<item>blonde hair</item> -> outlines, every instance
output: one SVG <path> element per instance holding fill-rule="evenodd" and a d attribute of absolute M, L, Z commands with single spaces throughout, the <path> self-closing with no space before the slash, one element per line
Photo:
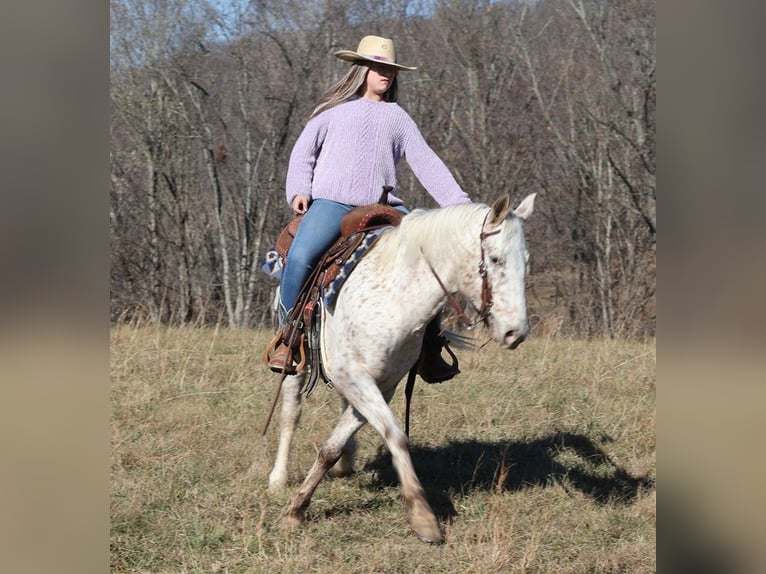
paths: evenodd
<path fill-rule="evenodd" d="M 341 80 L 326 90 L 309 118 L 310 119 L 315 117 L 321 113 L 352 99 L 356 96 L 361 96 L 369 68 L 368 62 L 360 61 L 353 62 L 349 70 Z M 383 96 L 383 100 L 387 102 L 396 102 L 398 94 L 398 74 L 395 74 L 388 89 Z"/>

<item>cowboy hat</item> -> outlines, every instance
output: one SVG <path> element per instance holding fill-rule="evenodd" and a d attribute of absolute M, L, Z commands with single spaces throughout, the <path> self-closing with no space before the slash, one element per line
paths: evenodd
<path fill-rule="evenodd" d="M 381 63 L 405 70 L 416 70 L 417 68 L 396 63 L 396 55 L 393 40 L 372 35 L 368 35 L 361 39 L 356 51 L 346 50 L 335 52 L 335 56 L 341 59 L 352 62 L 367 61 Z"/>

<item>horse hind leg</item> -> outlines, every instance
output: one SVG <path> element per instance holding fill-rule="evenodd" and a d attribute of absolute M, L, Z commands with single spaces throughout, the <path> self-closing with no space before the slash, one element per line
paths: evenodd
<path fill-rule="evenodd" d="M 301 382 L 300 376 L 289 376 L 284 379 L 282 390 L 282 403 L 280 417 L 280 423 L 279 442 L 274 464 L 269 476 L 269 492 L 276 493 L 287 487 L 288 471 L 289 455 L 293 437 L 299 421 L 302 407 L 300 390 Z"/>
<path fill-rule="evenodd" d="M 353 436 L 367 422 L 349 405 L 341 416 L 330 436 L 320 449 L 312 466 L 302 484 L 294 495 L 284 520 L 285 526 L 292 527 L 302 524 L 305 519 L 305 512 L 320 481 L 328 471 L 340 458 L 346 445 Z"/>
<path fill-rule="evenodd" d="M 329 475 L 335 477 L 343 477 L 350 476 L 353 472 L 354 461 L 357 448 L 357 444 L 355 435 L 352 435 L 343 447 L 341 452 L 341 456 L 335 464 L 329 471 Z M 347 401 L 343 400 L 342 403 L 344 412 L 348 406 Z"/>

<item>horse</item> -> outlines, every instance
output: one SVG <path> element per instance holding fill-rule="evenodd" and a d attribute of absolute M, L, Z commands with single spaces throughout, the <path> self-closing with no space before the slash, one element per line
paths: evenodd
<path fill-rule="evenodd" d="M 509 194 L 498 198 L 493 204 L 471 203 L 432 209 L 416 209 L 404 217 L 399 226 L 386 229 L 369 252 L 359 262 L 339 292 L 332 308 L 322 308 L 320 340 L 324 372 L 345 405 L 336 426 L 319 450 L 310 471 L 292 497 L 284 519 L 285 526 L 293 528 L 305 522 L 305 514 L 317 486 L 328 471 L 338 477 L 352 473 L 357 431 L 368 421 L 384 440 L 397 472 L 411 529 L 421 540 L 431 543 L 443 543 L 443 534 L 412 463 L 408 439 L 389 406 L 400 381 L 419 357 L 425 327 L 447 302 L 461 297 L 477 315 L 475 324 L 483 323 L 500 347 L 515 349 L 530 333 L 526 305 L 525 282 L 529 258 L 522 224 L 533 212 L 535 194 L 530 194 L 513 210 Z M 278 492 L 287 485 L 289 452 L 301 409 L 301 390 L 306 371 L 283 380 L 279 443 L 274 465 L 269 475 L 269 491 Z"/>

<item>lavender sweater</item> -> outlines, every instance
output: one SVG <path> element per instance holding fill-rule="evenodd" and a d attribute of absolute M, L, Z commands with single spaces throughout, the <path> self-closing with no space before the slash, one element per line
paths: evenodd
<path fill-rule="evenodd" d="M 389 204 L 402 205 L 402 200 L 396 196 L 396 165 L 403 156 L 415 175 L 423 186 L 441 206 L 471 202 L 470 198 L 460 187 L 445 165 L 428 145 L 413 120 L 406 111 L 395 103 L 378 102 L 362 97 L 339 105 L 314 117 L 308 122 L 292 150 L 286 181 L 286 197 L 289 205 L 298 194 L 311 199 L 323 198 L 351 205 L 363 205 L 377 202 L 385 184 L 395 188 L 389 196 Z"/>

